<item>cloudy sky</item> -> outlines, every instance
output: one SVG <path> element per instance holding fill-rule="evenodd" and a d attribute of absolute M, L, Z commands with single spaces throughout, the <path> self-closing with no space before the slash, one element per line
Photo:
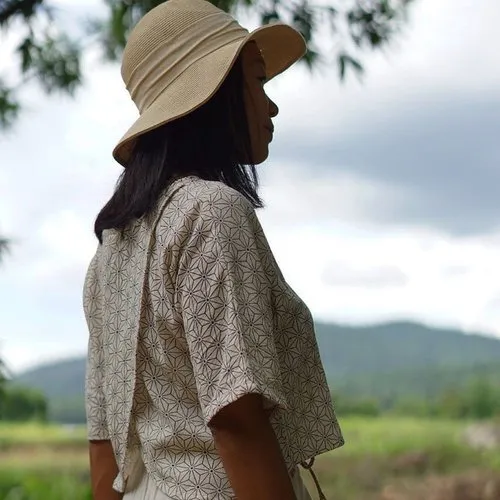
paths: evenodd
<path fill-rule="evenodd" d="M 333 69 L 311 74 L 299 66 L 269 85 L 269 93 L 281 108 L 270 160 L 260 168 L 267 207 L 259 215 L 287 280 L 308 303 L 317 319 L 347 323 L 368 323 L 397 319 L 408 319 L 436 325 L 500 335 L 500 140 L 500 55 L 495 31 L 500 14 L 500 3 L 496 0 L 418 0 L 404 35 L 383 53 L 366 55 L 366 76 L 361 84 L 354 77 L 341 86 Z M 87 82 L 75 100 L 45 97 L 33 86 L 24 91 L 25 111 L 11 134 L 0 137 L 0 231 L 13 239 L 12 251 L 0 271 L 1 335 L 0 353 L 15 371 L 45 361 L 85 353 L 87 333 L 81 309 L 81 289 L 86 267 L 97 245 L 91 230 L 96 213 L 109 197 L 121 168 L 110 157 L 114 144 L 135 117 L 135 109 L 123 87 L 117 66 L 102 66 L 94 56 L 86 61 Z M 8 65 L 9 39 L 0 40 L 0 67 Z M 79 2 L 58 0 L 70 19 Z M 82 2 L 89 6 L 100 2 Z"/>

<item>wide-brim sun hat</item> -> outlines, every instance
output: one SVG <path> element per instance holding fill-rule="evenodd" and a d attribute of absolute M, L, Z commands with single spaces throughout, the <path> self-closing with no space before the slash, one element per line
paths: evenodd
<path fill-rule="evenodd" d="M 132 99 L 138 108 L 140 116 L 126 132 L 113 150 L 113 156 L 122 166 L 126 167 L 138 136 L 188 114 L 206 103 L 219 88 L 237 59 L 242 49 L 248 42 L 255 41 L 265 62 L 267 82 L 280 74 L 301 58 L 306 52 L 306 44 L 301 34 L 290 26 L 280 23 L 269 24 L 250 32 L 244 28 L 230 15 L 205 0 L 168 0 L 151 10 L 141 19 L 130 33 L 123 55 L 121 74 Z"/>

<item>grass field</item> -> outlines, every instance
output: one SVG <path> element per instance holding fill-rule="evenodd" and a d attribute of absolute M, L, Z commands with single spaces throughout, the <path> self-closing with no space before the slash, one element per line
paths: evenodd
<path fill-rule="evenodd" d="M 315 469 L 329 500 L 430 500 L 429 492 L 422 491 L 421 496 L 406 496 L 405 489 L 415 495 L 423 485 L 441 478 L 445 482 L 453 478 L 466 478 L 471 474 L 487 478 L 500 475 L 500 451 L 482 452 L 468 448 L 460 438 L 466 426 L 463 422 L 393 418 L 368 419 L 358 418 L 348 418 L 341 421 L 347 444 L 341 449 L 317 458 Z M 88 483 L 87 449 L 84 429 L 52 426 L 0 424 L 0 500 L 86 500 L 91 498 Z M 446 496 L 435 500 L 491 500 L 488 496 L 469 497 L 465 496 L 457 497 Z M 306 472 L 306 481 L 315 499 L 311 480 Z M 500 494 L 491 498 L 500 500 Z"/>

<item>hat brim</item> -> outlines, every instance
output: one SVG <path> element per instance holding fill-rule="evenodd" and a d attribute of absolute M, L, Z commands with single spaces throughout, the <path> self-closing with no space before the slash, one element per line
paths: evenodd
<path fill-rule="evenodd" d="M 262 26 L 241 39 L 228 45 L 197 61 L 185 70 L 179 78 L 173 81 L 139 117 L 123 136 L 113 150 L 113 156 L 117 162 L 126 167 L 136 140 L 139 136 L 169 122 L 186 115 L 205 104 L 213 95 L 221 85 L 237 59 L 243 47 L 250 41 L 256 42 L 262 54 L 266 67 L 266 75 L 268 81 L 286 70 L 303 56 L 307 49 L 304 39 L 299 32 L 288 25 L 278 23 Z"/>

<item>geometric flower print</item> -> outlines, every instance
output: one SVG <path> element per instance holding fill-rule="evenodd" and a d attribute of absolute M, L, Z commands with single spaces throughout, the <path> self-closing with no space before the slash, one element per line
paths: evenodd
<path fill-rule="evenodd" d="M 314 332 L 312 317 L 307 307 L 287 284 L 278 267 L 253 208 L 243 195 L 222 183 L 186 176 L 171 184 L 150 216 L 139 219 L 129 226 L 122 236 L 115 230 L 104 230 L 103 240 L 90 264 L 84 287 L 84 308 L 89 330 L 89 344 L 86 378 L 86 405 L 89 440 L 111 439 L 119 470 L 113 488 L 122 492 L 137 455 L 141 453 L 146 469 L 162 492 L 174 500 L 228 500 L 234 497 L 208 425 L 213 416 L 222 408 L 248 393 L 262 394 L 285 460 L 290 472 L 298 464 L 344 443 L 334 411 Z"/>

